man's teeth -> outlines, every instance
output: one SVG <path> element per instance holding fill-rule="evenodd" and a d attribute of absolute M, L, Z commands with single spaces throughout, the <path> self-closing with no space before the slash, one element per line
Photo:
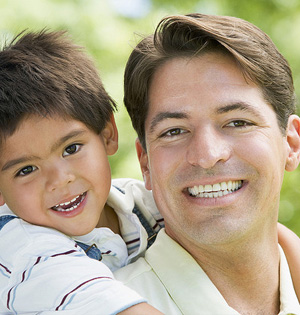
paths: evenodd
<path fill-rule="evenodd" d="M 195 186 L 191 188 L 188 188 L 188 193 L 189 191 L 190 195 L 195 196 L 201 198 L 215 198 L 224 196 L 237 190 L 242 187 L 242 182 L 243 181 L 240 180 L 236 181 L 231 181 L 218 183 L 211 185 L 203 185 Z"/>
<path fill-rule="evenodd" d="M 56 211 L 67 212 L 71 211 L 77 208 L 83 200 L 86 194 L 84 193 L 82 194 L 77 196 L 71 200 L 67 202 L 58 204 L 52 207 L 52 209 Z"/>

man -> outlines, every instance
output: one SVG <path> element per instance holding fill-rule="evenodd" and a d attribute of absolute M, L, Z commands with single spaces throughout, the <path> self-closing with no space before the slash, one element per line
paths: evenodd
<path fill-rule="evenodd" d="M 277 224 L 280 193 L 284 170 L 291 171 L 298 167 L 300 150 L 300 118 L 294 114 L 295 102 L 292 75 L 288 64 L 266 34 L 250 23 L 233 17 L 212 16 L 194 14 L 185 16 L 170 16 L 161 21 L 154 35 L 143 39 L 130 56 L 125 73 L 125 94 L 124 101 L 138 135 L 136 146 L 146 188 L 152 190 L 157 205 L 165 220 L 165 229 L 159 233 L 155 243 L 148 250 L 145 257 L 117 272 L 116 276 L 148 299 L 149 303 L 168 314 L 300 314 L 300 309 L 284 253 L 278 245 Z"/>

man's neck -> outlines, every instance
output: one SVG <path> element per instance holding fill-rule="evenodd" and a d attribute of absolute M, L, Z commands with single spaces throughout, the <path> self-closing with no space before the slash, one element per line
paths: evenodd
<path fill-rule="evenodd" d="M 218 266 L 212 263 L 204 264 L 199 263 L 203 269 L 220 292 L 229 305 L 241 314 L 278 314 L 280 305 L 279 280 L 279 257 L 274 255 L 273 258 L 267 255 L 263 256 L 252 257 L 248 257 L 239 261 L 231 261 L 225 260 L 219 261 Z"/>
<path fill-rule="evenodd" d="M 279 280 L 279 249 L 276 240 L 276 236 L 272 239 L 268 238 L 264 240 L 254 241 L 247 243 L 237 242 L 236 244 L 212 246 L 201 246 L 197 247 L 180 245 L 186 248 L 206 273 L 230 306 L 241 314 L 278 314 L 280 305 Z"/>

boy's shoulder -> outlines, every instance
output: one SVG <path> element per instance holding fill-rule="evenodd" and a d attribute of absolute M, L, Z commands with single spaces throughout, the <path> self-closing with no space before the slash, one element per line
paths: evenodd
<path fill-rule="evenodd" d="M 145 249 L 152 245 L 159 230 L 164 227 L 164 221 L 156 206 L 151 192 L 146 189 L 143 182 L 139 180 L 126 178 L 112 180 L 112 184 L 107 203 L 110 207 L 112 207 L 119 217 L 122 237 L 127 245 L 129 255 L 129 260 L 135 259 L 139 256 L 143 256 Z"/>
<path fill-rule="evenodd" d="M 161 226 L 163 226 L 163 219 L 161 215 L 156 206 L 155 202 L 153 198 L 152 191 L 146 190 L 144 183 L 140 180 L 128 178 L 118 178 L 112 180 L 112 183 L 110 193 L 108 197 L 107 204 L 113 208 L 118 214 L 122 213 L 126 213 L 129 215 L 133 213 L 140 212 L 145 216 L 147 221 L 149 221 L 151 216 L 156 221 L 160 223 Z"/>
<path fill-rule="evenodd" d="M 112 179 L 112 186 L 113 186 L 120 189 L 126 189 L 126 187 L 135 187 L 139 189 L 143 192 L 148 193 L 146 192 L 151 193 L 145 188 L 144 183 L 144 182 L 140 180 L 131 178 L 116 178 Z"/>
<path fill-rule="evenodd" d="M 17 216 L 8 208 L 6 204 L 0 207 L 0 231 L 6 234 L 11 232 L 15 233 L 16 237 L 18 236 L 22 236 L 25 238 L 35 240 L 37 239 L 37 235 L 41 236 L 46 235 L 47 239 L 49 235 L 58 236 L 63 236 L 67 239 L 71 238 L 61 232 L 54 229 L 42 226 L 35 225 L 27 222 Z"/>
<path fill-rule="evenodd" d="M 21 219 L 11 212 L 9 208 L 5 205 L 0 207 L 1 226 L 0 227 L 0 253 L 6 253 L 4 257 L 0 254 L 1 257 L 6 260 L 14 260 L 18 255 L 18 253 L 26 251 L 36 253 L 35 249 L 39 248 L 39 252 L 46 251 L 49 245 L 53 250 L 53 244 L 57 244 L 57 247 L 62 246 L 62 244 L 66 244 L 68 246 L 73 246 L 74 242 L 70 237 L 54 229 L 31 224 Z"/>

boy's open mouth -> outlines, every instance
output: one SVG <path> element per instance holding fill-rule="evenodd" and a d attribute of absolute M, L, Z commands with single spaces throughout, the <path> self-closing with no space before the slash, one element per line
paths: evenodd
<path fill-rule="evenodd" d="M 211 185 L 201 185 L 188 188 L 188 191 L 191 196 L 199 198 L 216 198 L 224 196 L 233 192 L 241 188 L 243 184 L 243 180 L 238 180 L 236 181 L 231 181 L 219 183 Z"/>
<path fill-rule="evenodd" d="M 56 211 L 60 211 L 65 212 L 71 211 L 77 208 L 81 203 L 84 199 L 86 195 L 86 192 L 83 193 L 77 196 L 71 200 L 67 202 L 63 203 L 61 203 L 50 208 Z"/>

